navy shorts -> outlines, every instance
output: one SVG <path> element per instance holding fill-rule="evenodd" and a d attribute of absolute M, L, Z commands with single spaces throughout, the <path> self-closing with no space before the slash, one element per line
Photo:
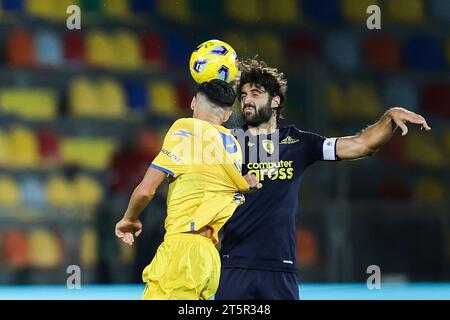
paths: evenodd
<path fill-rule="evenodd" d="M 298 282 L 296 273 L 271 271 L 237 268 L 222 268 L 218 290 L 215 296 L 215 300 L 299 300 L 299 293 Z"/>

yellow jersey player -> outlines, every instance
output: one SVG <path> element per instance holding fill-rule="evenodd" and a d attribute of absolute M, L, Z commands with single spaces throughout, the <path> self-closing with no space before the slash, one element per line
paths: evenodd
<path fill-rule="evenodd" d="M 124 216 L 116 225 L 115 234 L 126 243 L 132 245 L 135 238 L 141 233 L 142 225 L 137 217 L 152 199 L 156 190 L 167 176 L 169 183 L 164 241 L 159 247 L 153 261 L 143 270 L 143 280 L 146 285 L 142 299 L 163 300 L 173 299 L 178 300 L 210 299 L 218 288 L 221 267 L 219 254 L 215 246 L 218 241 L 218 232 L 237 208 L 244 200 L 242 193 L 258 189 L 262 187 L 254 175 L 241 176 L 242 153 L 239 144 L 231 134 L 222 124 L 227 121 L 231 114 L 231 109 L 236 97 L 233 88 L 226 82 L 219 80 L 213 80 L 200 85 L 191 103 L 193 118 L 178 119 L 167 132 L 161 151 L 152 163 L 141 182 L 134 191 Z"/>

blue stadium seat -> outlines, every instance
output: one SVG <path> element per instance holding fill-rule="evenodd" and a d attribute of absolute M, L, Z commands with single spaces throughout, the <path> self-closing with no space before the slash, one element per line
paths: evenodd
<path fill-rule="evenodd" d="M 358 44 L 356 39 L 349 34 L 337 33 L 327 38 L 324 46 L 326 55 L 329 60 L 339 69 L 344 70 L 354 70 L 359 66 L 360 62 L 360 53 Z"/>
<path fill-rule="evenodd" d="M 23 0 L 4 0 L 2 1 L 3 5 L 2 7 L 4 11 L 8 12 L 17 13 L 23 13 L 24 11 L 24 7 Z"/>
<path fill-rule="evenodd" d="M 132 12 L 136 14 L 154 14 L 155 12 L 155 0 L 131 0 L 131 2 L 130 7 Z"/>
<path fill-rule="evenodd" d="M 35 39 L 36 60 L 39 64 L 56 66 L 62 64 L 63 60 L 63 52 L 62 43 L 60 37 L 55 32 L 44 30 L 46 31 L 40 31 L 36 34 Z"/>
<path fill-rule="evenodd" d="M 126 93 L 127 99 L 127 104 L 130 109 L 139 110 L 144 110 L 147 108 L 148 104 L 148 99 L 145 86 L 139 83 L 129 82 L 125 83 L 124 84 L 124 88 Z"/>
<path fill-rule="evenodd" d="M 166 37 L 167 50 L 166 53 L 167 53 L 166 58 L 168 64 L 173 65 L 180 66 L 184 66 L 189 60 L 191 52 L 194 48 L 185 41 L 182 37 L 174 35 L 170 35 Z"/>
<path fill-rule="evenodd" d="M 419 104 L 417 92 L 417 88 L 409 81 L 405 79 L 393 78 L 388 80 L 385 84 L 383 92 L 384 100 L 384 105 L 389 106 L 402 106 L 412 111 L 417 112 L 419 111 Z"/>
<path fill-rule="evenodd" d="M 306 17 L 310 17 L 319 22 L 323 24 L 327 24 L 331 25 L 341 22 L 341 17 L 339 12 L 338 1 L 336 0 L 316 0 L 312 1 L 308 0 L 302 0 L 302 11 Z"/>
<path fill-rule="evenodd" d="M 27 207 L 40 207 L 46 203 L 47 199 L 46 189 L 41 181 L 35 178 L 31 177 L 26 177 L 20 184 L 20 188 L 22 203 Z"/>
<path fill-rule="evenodd" d="M 428 69 L 437 70 L 443 67 L 444 60 L 443 55 L 443 51 L 440 44 L 437 40 L 430 36 L 426 35 L 418 35 L 410 38 L 407 42 L 404 48 L 404 58 L 406 65 L 413 68 Z"/>

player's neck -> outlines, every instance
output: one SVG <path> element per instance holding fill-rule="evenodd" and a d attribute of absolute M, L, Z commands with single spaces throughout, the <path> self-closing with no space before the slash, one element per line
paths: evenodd
<path fill-rule="evenodd" d="M 221 118 L 210 114 L 200 114 L 193 117 L 203 121 L 206 121 L 214 125 L 222 125 L 222 119 L 219 119 Z"/>
<path fill-rule="evenodd" d="M 263 123 L 255 127 L 251 126 L 248 126 L 248 128 L 249 132 L 253 135 L 266 134 L 271 134 L 275 132 L 277 127 L 276 123 L 276 119 L 273 117 L 271 120 L 265 123 Z"/>

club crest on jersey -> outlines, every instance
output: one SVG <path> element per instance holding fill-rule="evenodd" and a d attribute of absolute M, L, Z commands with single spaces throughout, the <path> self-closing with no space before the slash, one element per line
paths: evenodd
<path fill-rule="evenodd" d="M 300 139 L 295 139 L 290 136 L 288 136 L 279 143 L 281 144 L 293 144 L 298 142 L 299 140 Z"/>
<path fill-rule="evenodd" d="M 262 140 L 262 145 L 265 151 L 270 154 L 273 154 L 275 147 L 274 149 L 274 145 L 272 141 L 270 140 Z"/>

